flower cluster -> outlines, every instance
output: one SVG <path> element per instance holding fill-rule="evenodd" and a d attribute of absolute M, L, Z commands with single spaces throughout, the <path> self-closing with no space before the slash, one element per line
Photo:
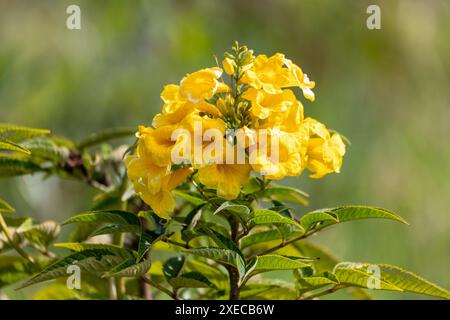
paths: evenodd
<path fill-rule="evenodd" d="M 340 171 L 345 146 L 340 135 L 329 131 L 323 124 L 311 118 L 305 118 L 303 106 L 294 93 L 293 88 L 299 88 L 307 100 L 314 101 L 315 96 L 312 90 L 315 85 L 301 69 L 282 54 L 278 53 L 270 57 L 263 55 L 254 56 L 252 50 L 236 45 L 233 49 L 233 54 L 226 53 L 221 67 L 214 67 L 200 70 L 185 76 L 178 85 L 166 85 L 161 95 L 163 102 L 162 112 L 154 117 L 152 127 L 140 126 L 137 135 L 138 140 L 136 154 L 127 157 L 128 175 L 140 197 L 161 217 L 169 219 L 175 204 L 172 191 L 189 176 L 206 187 L 216 190 L 218 196 L 229 200 L 238 197 L 242 186 L 247 182 L 252 171 L 264 175 L 268 179 L 278 180 L 288 176 L 298 176 L 306 169 L 310 171 L 312 178 L 319 178 L 329 173 Z M 190 153 L 188 157 L 184 156 L 182 164 L 174 163 L 173 154 L 179 152 L 181 146 Z M 236 136 L 230 136 L 229 131 L 238 129 L 245 133 L 246 140 L 237 141 Z M 246 162 L 228 161 L 230 150 L 232 160 L 244 149 Z M 211 156 L 205 162 L 205 155 L 193 146 L 197 142 L 200 146 L 200 151 L 209 151 Z M 266 135 L 264 142 L 258 141 L 258 133 L 264 131 Z M 208 132 L 212 129 L 220 133 L 208 138 Z M 217 152 L 218 148 L 227 150 L 226 161 L 224 155 Z M 262 144 L 270 151 L 260 152 Z M 225 84 L 224 78 L 231 80 Z"/>

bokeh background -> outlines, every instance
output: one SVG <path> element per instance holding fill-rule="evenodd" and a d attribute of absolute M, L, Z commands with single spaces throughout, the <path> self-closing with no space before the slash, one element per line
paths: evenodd
<path fill-rule="evenodd" d="M 316 103 L 304 102 L 306 114 L 317 118 L 347 136 L 351 141 L 341 174 L 314 181 L 305 175 L 285 181 L 311 194 L 310 209 L 347 204 L 367 204 L 389 208 L 409 220 L 410 227 L 387 221 L 363 221 L 340 225 L 322 233 L 316 240 L 327 245 L 345 260 L 395 264 L 411 270 L 445 287 L 450 289 L 450 144 L 450 1 L 395 0 L 389 1 L 284 0 L 122 1 L 118 0 L 98 1 L 14 1 L 0 0 L 0 121 L 52 129 L 53 133 L 77 139 L 104 128 L 148 124 L 161 107 L 159 94 L 164 84 L 177 82 L 185 73 L 216 64 L 212 55 L 221 56 L 237 39 L 260 53 L 282 52 L 301 66 L 316 83 Z M 32 215 L 38 219 L 55 219 L 59 221 L 85 208 L 93 193 L 78 183 L 34 176 L 9 179 L 0 181 L 0 196 L 15 206 L 20 214 Z M 82 30 L 66 29 L 66 9 L 71 3 L 81 6 Z M 379 4 L 382 11 L 382 30 L 368 30 L 366 9 L 369 4 Z M 377 298 L 425 298 L 420 296 L 377 292 Z M 22 293 L 14 293 L 14 297 L 27 297 Z M 335 293 L 334 298 L 346 298 Z"/>

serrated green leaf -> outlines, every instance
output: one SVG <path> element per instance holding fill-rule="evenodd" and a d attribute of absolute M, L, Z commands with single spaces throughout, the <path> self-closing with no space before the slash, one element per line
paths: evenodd
<path fill-rule="evenodd" d="M 408 224 L 404 219 L 397 215 L 387 210 L 382 208 L 364 206 L 351 205 L 340 207 L 316 210 L 316 211 L 306 214 L 319 214 L 319 212 L 327 213 L 336 216 L 337 221 L 329 220 L 324 220 L 319 224 L 315 226 L 316 230 L 320 230 L 328 226 L 338 223 L 355 220 L 366 219 L 385 219 L 397 221 L 406 224 Z"/>
<path fill-rule="evenodd" d="M 241 278 L 245 275 L 245 262 L 241 256 L 236 252 L 230 249 L 209 247 L 207 248 L 200 248 L 190 249 L 185 252 L 206 258 L 235 267 L 238 271 Z"/>
<path fill-rule="evenodd" d="M 0 137 L 4 138 L 17 143 L 35 136 L 41 135 L 45 135 L 50 133 L 50 131 L 45 129 L 38 129 L 21 126 L 15 125 L 14 124 L 0 123 Z"/>
<path fill-rule="evenodd" d="M 238 218 L 241 222 L 246 222 L 250 213 L 250 209 L 247 206 L 236 203 L 230 201 L 226 201 L 220 205 L 215 211 L 213 214 L 215 215 L 224 211 L 229 212 Z"/>
<path fill-rule="evenodd" d="M 76 265 L 83 271 L 99 275 L 104 272 L 110 270 L 110 269 L 123 261 L 123 257 L 115 255 L 111 250 L 105 249 L 89 249 L 73 253 L 53 263 L 37 274 L 20 286 L 20 289 L 37 283 L 61 277 L 67 276 L 67 267 L 71 265 Z"/>
<path fill-rule="evenodd" d="M 256 257 L 256 261 L 255 265 L 253 269 L 255 271 L 260 271 L 281 270 L 289 270 L 302 268 L 310 266 L 303 262 L 296 259 L 289 258 L 284 256 L 272 254 L 261 256 Z"/>
<path fill-rule="evenodd" d="M 31 158 L 17 157 L 0 155 L 0 177 L 8 177 L 21 175 L 28 174 L 45 171 L 44 169 L 30 159 Z"/>
<path fill-rule="evenodd" d="M 77 252 L 81 252 L 87 250 L 104 250 L 112 252 L 115 255 L 120 257 L 124 259 L 133 258 L 134 256 L 133 252 L 125 248 L 118 246 L 109 244 L 87 243 L 82 243 L 68 242 L 66 243 L 57 243 L 53 245 L 56 247 L 65 248 Z"/>
<path fill-rule="evenodd" d="M 30 151 L 33 158 L 39 158 L 45 160 L 49 160 L 55 162 L 63 162 L 68 158 L 69 154 L 69 149 L 64 146 L 60 146 L 51 139 L 31 139 L 33 140 L 28 140 L 23 143 L 23 147 Z"/>
<path fill-rule="evenodd" d="M 112 225 L 107 225 L 99 228 L 93 232 L 90 236 L 91 237 L 108 234 L 124 233 L 128 233 L 139 234 L 141 228 L 138 226 L 134 225 L 114 224 L 110 224 Z"/>
<path fill-rule="evenodd" d="M 373 270 L 378 267 L 379 271 L 379 287 L 372 285 L 372 289 L 381 289 L 397 291 L 403 291 L 428 295 L 448 299 L 450 299 L 450 292 L 428 281 L 409 271 L 404 270 L 396 266 L 385 264 L 353 263 L 344 262 L 335 266 L 334 272 L 341 283 L 367 288 L 370 281 L 373 283 L 378 276 Z"/>
<path fill-rule="evenodd" d="M 140 221 L 138 217 L 134 214 L 130 212 L 118 210 L 103 210 L 101 211 L 90 211 L 84 212 L 66 220 L 63 224 L 64 225 L 72 223 L 86 222 L 90 223 L 94 222 L 105 223 L 122 224 L 126 224 L 140 226 Z"/>
<path fill-rule="evenodd" d="M 198 272 L 188 272 L 180 275 L 180 276 L 170 279 L 169 282 L 174 289 L 185 288 L 215 288 L 215 285 L 211 282 L 210 282 L 208 278 Z"/>
<path fill-rule="evenodd" d="M 103 275 L 103 277 L 130 277 L 137 278 L 147 273 L 151 266 L 151 261 L 150 259 L 142 261 L 143 262 L 136 263 L 135 259 L 129 259 L 116 266 L 110 271 Z"/>
<path fill-rule="evenodd" d="M 300 231 L 304 231 L 303 227 L 297 222 L 294 220 L 290 218 L 286 217 L 275 211 L 266 209 L 260 209 L 254 211 L 252 216 L 249 221 L 255 225 L 270 224 L 280 223 L 293 225 L 297 227 Z"/>
<path fill-rule="evenodd" d="M 271 196 L 276 199 L 282 201 L 287 201 L 300 204 L 306 206 L 308 203 L 308 199 L 309 195 L 301 190 L 295 188 L 283 186 L 274 186 L 266 189 L 262 192 L 262 196 L 266 197 Z"/>
<path fill-rule="evenodd" d="M 16 152 L 23 153 L 28 155 L 32 152 L 26 148 L 22 146 L 7 139 L 2 139 L 0 136 L 0 150 Z"/>
<path fill-rule="evenodd" d="M 309 229 L 317 224 L 317 223 L 327 221 L 331 221 L 335 223 L 339 222 L 336 215 L 331 212 L 323 211 L 314 211 L 304 215 L 300 220 L 300 224 L 304 227 L 305 230 L 309 230 Z"/>

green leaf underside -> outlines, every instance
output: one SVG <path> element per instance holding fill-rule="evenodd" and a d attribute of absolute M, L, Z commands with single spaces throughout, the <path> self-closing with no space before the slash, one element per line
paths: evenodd
<path fill-rule="evenodd" d="M 26 174 L 30 174 L 36 172 L 45 171 L 40 166 L 28 158 L 18 157 L 10 157 L 0 156 L 0 177 L 6 177 L 22 175 Z"/>
<path fill-rule="evenodd" d="M 110 271 L 103 275 L 103 277 L 130 277 L 137 278 L 147 273 L 147 272 L 151 266 L 151 261 L 150 259 L 142 261 L 143 262 L 136 263 L 135 259 L 128 259 L 116 266 Z"/>
<path fill-rule="evenodd" d="M 355 220 L 366 219 L 385 219 L 392 220 L 407 224 L 405 220 L 399 216 L 385 209 L 373 207 L 348 205 L 350 206 L 345 206 L 333 208 L 317 210 L 306 214 L 300 220 L 301 224 L 306 228 L 310 228 L 314 226 L 318 230 L 337 223 Z"/>
<path fill-rule="evenodd" d="M 298 223 L 292 219 L 286 217 L 275 211 L 266 209 L 260 209 L 254 211 L 250 221 L 251 222 L 257 225 L 268 224 L 281 223 L 293 225 L 295 226 L 302 231 L 304 231 L 303 227 Z"/>
<path fill-rule="evenodd" d="M 177 277 L 169 279 L 169 283 L 176 289 L 183 288 L 216 288 L 216 287 L 213 283 L 209 281 L 209 279 L 200 273 L 198 272 L 189 272 L 181 275 Z"/>
<path fill-rule="evenodd" d="M 134 256 L 133 252 L 125 248 L 119 246 L 108 244 L 86 243 L 66 242 L 68 243 L 57 243 L 53 245 L 56 247 L 65 248 L 77 252 L 81 252 L 87 250 L 106 250 L 124 259 L 133 258 Z"/>
<path fill-rule="evenodd" d="M 57 278 L 67 276 L 67 267 L 71 265 L 76 265 L 83 271 L 99 275 L 109 270 L 123 261 L 123 258 L 117 255 L 111 251 L 106 249 L 88 249 L 82 251 L 73 253 L 63 258 L 52 264 L 30 279 L 19 287 L 22 288 L 45 281 Z"/>
<path fill-rule="evenodd" d="M 10 124 L 0 123 L 0 138 L 7 139 L 11 141 L 16 143 L 34 137 L 34 136 L 45 135 L 50 133 L 50 131 L 45 129 L 38 129 L 21 126 L 13 125 L 15 124 Z"/>
<path fill-rule="evenodd" d="M 231 202 L 232 201 L 227 201 L 223 203 L 215 210 L 214 215 L 224 211 L 229 212 L 235 216 L 241 221 L 245 223 L 248 219 L 248 217 L 250 213 L 250 209 L 246 206 Z"/>
<path fill-rule="evenodd" d="M 374 279 L 377 275 L 369 268 L 374 268 L 378 267 L 380 271 L 379 276 L 380 274 L 379 288 L 374 285 L 373 289 L 379 289 L 410 292 L 450 299 L 450 292 L 420 277 L 409 271 L 406 271 L 396 266 L 385 264 L 351 263 L 344 262 L 335 266 L 334 272 L 340 283 L 367 288 L 369 281 L 375 284 Z"/>
<path fill-rule="evenodd" d="M 190 249 L 185 252 L 206 258 L 235 267 L 238 270 L 240 277 L 243 277 L 245 273 L 245 262 L 242 258 L 238 253 L 234 251 L 229 249 L 219 248 L 209 247 L 211 248 L 202 248 Z"/>
<path fill-rule="evenodd" d="M 310 265 L 295 259 L 293 259 L 279 255 L 271 254 L 266 255 L 257 257 L 255 266 L 253 270 L 258 271 L 282 270 L 288 270 L 297 269 L 305 267 L 309 267 Z"/>
<path fill-rule="evenodd" d="M 26 154 L 30 154 L 30 151 L 22 146 L 21 146 L 18 144 L 13 142 L 6 139 L 4 140 L 0 138 L 0 150 L 17 152 Z"/>
<path fill-rule="evenodd" d="M 140 226 L 140 222 L 138 217 L 134 213 L 118 210 L 106 210 L 104 211 L 90 211 L 82 213 L 71 218 L 65 221 L 63 225 L 72 223 L 76 223 L 83 222 L 81 223 L 92 222 L 110 223 L 117 224 L 124 224 Z"/>

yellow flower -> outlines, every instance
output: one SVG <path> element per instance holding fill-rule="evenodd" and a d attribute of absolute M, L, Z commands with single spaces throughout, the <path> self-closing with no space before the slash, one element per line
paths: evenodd
<path fill-rule="evenodd" d="M 241 79 L 241 83 L 245 83 L 254 88 L 258 89 L 262 89 L 268 93 L 273 94 L 282 93 L 282 88 L 287 86 L 290 80 L 290 74 L 288 69 L 283 67 L 285 63 L 285 58 L 283 54 L 277 53 L 269 58 L 265 55 L 259 55 L 254 59 L 253 64 L 244 74 Z"/>
<path fill-rule="evenodd" d="M 259 90 L 254 88 L 250 88 L 241 96 L 245 99 L 249 100 L 251 103 L 251 107 L 250 111 L 252 115 L 260 119 L 267 119 L 272 112 L 282 112 L 286 111 L 297 102 L 296 98 L 293 92 L 289 89 L 283 90 L 279 93 L 273 94 L 268 93 L 263 90 Z"/>
<path fill-rule="evenodd" d="M 172 173 L 170 165 L 162 166 L 156 165 L 153 161 L 153 155 L 146 145 L 145 136 L 149 134 L 151 128 L 139 127 L 140 133 L 136 155 L 128 156 L 126 160 L 127 172 L 128 177 L 132 182 L 135 190 L 146 203 L 152 207 L 156 214 L 165 219 L 170 219 L 168 213 L 172 211 L 175 203 L 171 191 L 180 183 L 184 180 L 191 171 L 191 169 L 179 169 Z"/>
<path fill-rule="evenodd" d="M 228 200 L 231 200 L 237 198 L 243 185 L 248 181 L 250 174 L 251 166 L 247 164 L 213 164 L 200 168 L 198 171 L 198 177 L 200 182 L 204 185 L 208 187 L 217 189 L 217 195 Z"/>
<path fill-rule="evenodd" d="M 228 75 L 233 75 L 235 72 L 236 64 L 233 59 L 228 58 L 224 58 L 224 59 L 222 62 L 222 64 L 223 68 Z"/>
<path fill-rule="evenodd" d="M 144 202 L 148 204 L 157 215 L 165 219 L 171 219 L 169 213 L 173 211 L 175 206 L 175 200 L 171 192 L 173 190 L 182 182 L 183 182 L 192 171 L 190 168 L 183 168 L 175 171 L 162 177 L 160 183 L 160 189 L 155 189 L 144 182 L 140 183 L 139 181 L 133 181 L 135 190 L 143 200 Z"/>
<path fill-rule="evenodd" d="M 180 92 L 190 101 L 196 103 L 202 100 L 206 99 L 210 99 L 214 94 L 222 92 L 227 92 L 231 90 L 227 85 L 217 79 L 222 75 L 222 69 L 217 67 L 212 68 L 204 69 L 200 70 L 188 75 L 181 80 L 180 85 Z"/>
<path fill-rule="evenodd" d="M 289 132 L 295 132 L 300 130 L 304 116 L 303 113 L 303 105 L 297 100 L 289 109 L 283 112 L 273 112 L 268 118 L 264 120 L 259 122 L 260 126 L 259 128 L 276 128 L 282 131 Z"/>
<path fill-rule="evenodd" d="M 313 173 L 309 176 L 312 178 L 320 178 L 327 174 L 332 172 L 339 173 L 342 165 L 342 160 L 345 153 L 345 146 L 340 135 L 336 133 L 331 134 L 324 125 L 310 118 L 305 120 L 305 124 L 309 129 L 310 133 L 310 137 L 308 141 L 308 149 L 307 153 L 308 159 L 307 169 Z"/>
<path fill-rule="evenodd" d="M 301 68 L 288 59 L 285 59 L 286 66 L 287 66 L 290 72 L 290 79 L 289 86 L 299 87 L 303 92 L 304 97 L 310 101 L 314 101 L 315 97 L 314 93 L 311 89 L 315 87 L 315 82 L 309 80 L 308 76 L 303 72 Z"/>
<path fill-rule="evenodd" d="M 306 166 L 307 131 L 303 129 L 290 133 L 277 130 L 269 130 L 266 146 L 260 139 L 258 142 L 258 147 L 253 150 L 249 149 L 249 155 L 252 167 L 256 171 L 264 175 L 269 179 L 278 180 L 288 176 L 296 176 L 300 175 Z M 275 144 L 273 148 L 271 147 Z"/>

